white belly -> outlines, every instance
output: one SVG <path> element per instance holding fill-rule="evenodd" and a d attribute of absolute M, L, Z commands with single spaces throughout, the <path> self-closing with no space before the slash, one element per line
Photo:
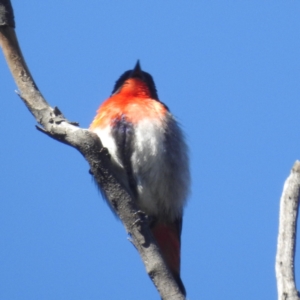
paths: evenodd
<path fill-rule="evenodd" d="M 174 151 L 174 149 L 169 149 L 166 140 L 165 124 L 160 120 L 155 121 L 147 119 L 134 126 L 134 144 L 131 159 L 132 172 L 137 185 L 137 201 L 140 208 L 147 214 L 163 218 L 167 216 L 172 219 L 177 217 L 182 214 L 182 209 L 187 197 L 189 180 L 188 165 L 186 147 L 180 129 L 172 118 L 176 130 L 174 133 L 177 137 L 171 145 L 182 147 L 177 150 L 174 161 L 174 155 L 170 155 L 170 151 Z M 103 146 L 107 148 L 114 162 L 120 167 L 124 167 L 118 156 L 117 145 L 112 135 L 110 125 L 104 129 L 95 129 L 94 132 L 98 135 L 102 142 Z M 178 169 L 182 166 L 182 170 Z"/>

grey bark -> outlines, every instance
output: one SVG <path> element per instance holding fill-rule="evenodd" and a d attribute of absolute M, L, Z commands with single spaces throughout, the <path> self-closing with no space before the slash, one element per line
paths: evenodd
<path fill-rule="evenodd" d="M 280 202 L 279 230 L 278 237 L 276 261 L 276 267 L 275 265 L 276 272 L 278 295 L 278 300 L 300 300 L 299 295 L 296 288 L 294 272 L 294 262 L 296 243 L 296 231 L 299 202 L 300 184 L 300 162 L 296 161 L 291 171 L 290 175 L 285 182 Z"/>
<path fill-rule="evenodd" d="M 6 60 L 20 93 L 19 95 L 36 120 L 42 126 L 37 128 L 53 139 L 71 146 L 78 150 L 84 157 L 90 165 L 90 169 L 97 183 L 105 194 L 112 207 L 123 223 L 127 232 L 130 234 L 132 242 L 138 251 L 145 265 L 146 269 L 162 298 L 166 300 L 171 299 L 181 300 L 186 298 L 181 293 L 171 273 L 167 267 L 151 234 L 147 222 L 143 221 L 136 222 L 138 215 L 138 210 L 130 192 L 123 186 L 118 178 L 118 174 L 114 172 L 110 160 L 110 156 L 107 149 L 103 148 L 98 136 L 88 130 L 79 128 L 76 123 L 68 121 L 63 115 L 58 108 L 52 108 L 43 97 L 33 79 L 22 55 L 14 29 L 15 25 L 13 12 L 11 4 L 9 0 L 0 0 L 0 43 Z"/>

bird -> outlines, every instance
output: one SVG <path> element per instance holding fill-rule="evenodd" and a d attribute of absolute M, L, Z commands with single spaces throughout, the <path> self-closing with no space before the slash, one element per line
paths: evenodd
<path fill-rule="evenodd" d="M 108 150 L 113 165 L 122 183 L 130 192 L 139 209 L 149 218 L 150 229 L 163 257 L 182 293 L 186 296 L 186 291 L 180 276 L 180 254 L 183 211 L 186 204 L 190 188 L 190 177 L 188 147 L 181 127 L 166 105 L 159 100 L 154 81 L 150 74 L 142 70 L 139 59 L 134 68 L 123 73 L 116 82 L 110 97 L 101 104 L 89 128 L 93 132 L 97 134 L 103 145 Z"/>

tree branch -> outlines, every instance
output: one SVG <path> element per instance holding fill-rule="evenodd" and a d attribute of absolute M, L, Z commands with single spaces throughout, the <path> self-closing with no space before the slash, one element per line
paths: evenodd
<path fill-rule="evenodd" d="M 285 182 L 280 202 L 279 232 L 278 239 L 276 261 L 276 271 L 278 295 L 278 300 L 300 300 L 299 295 L 295 285 L 294 270 L 294 262 L 296 242 L 296 230 L 300 189 L 300 162 L 296 161 L 291 171 L 290 175 Z"/>
<path fill-rule="evenodd" d="M 162 298 L 166 300 L 171 299 L 181 300 L 185 299 L 165 263 L 154 240 L 146 222 L 136 222 L 138 209 L 130 194 L 118 179 L 118 175 L 113 169 L 107 149 L 103 148 L 98 136 L 88 130 L 79 128 L 65 118 L 58 108 L 52 108 L 43 97 L 33 79 L 23 57 L 14 28 L 15 27 L 13 11 L 9 0 L 0 0 L 0 42 L 4 55 L 14 79 L 19 89 L 21 98 L 38 123 L 43 127 L 38 129 L 56 140 L 78 149 L 88 162 L 92 173 L 96 181 L 101 188 L 112 207 L 123 223 L 127 231 L 131 236 L 132 242 L 138 250 L 145 265 L 147 272 L 157 288 Z"/>

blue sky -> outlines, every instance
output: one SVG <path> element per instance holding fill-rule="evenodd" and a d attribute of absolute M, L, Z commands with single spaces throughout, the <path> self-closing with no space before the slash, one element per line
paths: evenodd
<path fill-rule="evenodd" d="M 295 160 L 300 158 L 300 128 L 299 124 L 300 68 L 300 3 L 296 1 L 145 1 L 66 1 L 12 1 L 15 11 L 18 36 L 27 62 L 42 93 L 52 106 L 58 106 L 70 120 L 79 122 L 86 129 L 92 120 L 100 103 L 109 96 L 115 82 L 124 71 L 132 68 L 139 58 L 143 69 L 154 76 L 160 99 L 167 104 L 183 126 L 190 149 L 192 177 L 192 193 L 185 211 L 182 241 L 182 277 L 190 299 L 277 299 L 274 266 L 277 237 L 279 200 L 284 182 Z M 137 252 L 128 240 L 125 230 L 101 198 L 88 173 L 88 165 L 78 152 L 47 137 L 35 129 L 36 122 L 14 92 L 16 88 L 2 55 L 0 55 L 1 138 L 0 157 L 1 170 L 0 191 L 0 298 L 8 300 L 17 299 L 160 299 L 146 274 Z M 297 256 L 296 275 L 300 278 L 299 260 Z"/>

